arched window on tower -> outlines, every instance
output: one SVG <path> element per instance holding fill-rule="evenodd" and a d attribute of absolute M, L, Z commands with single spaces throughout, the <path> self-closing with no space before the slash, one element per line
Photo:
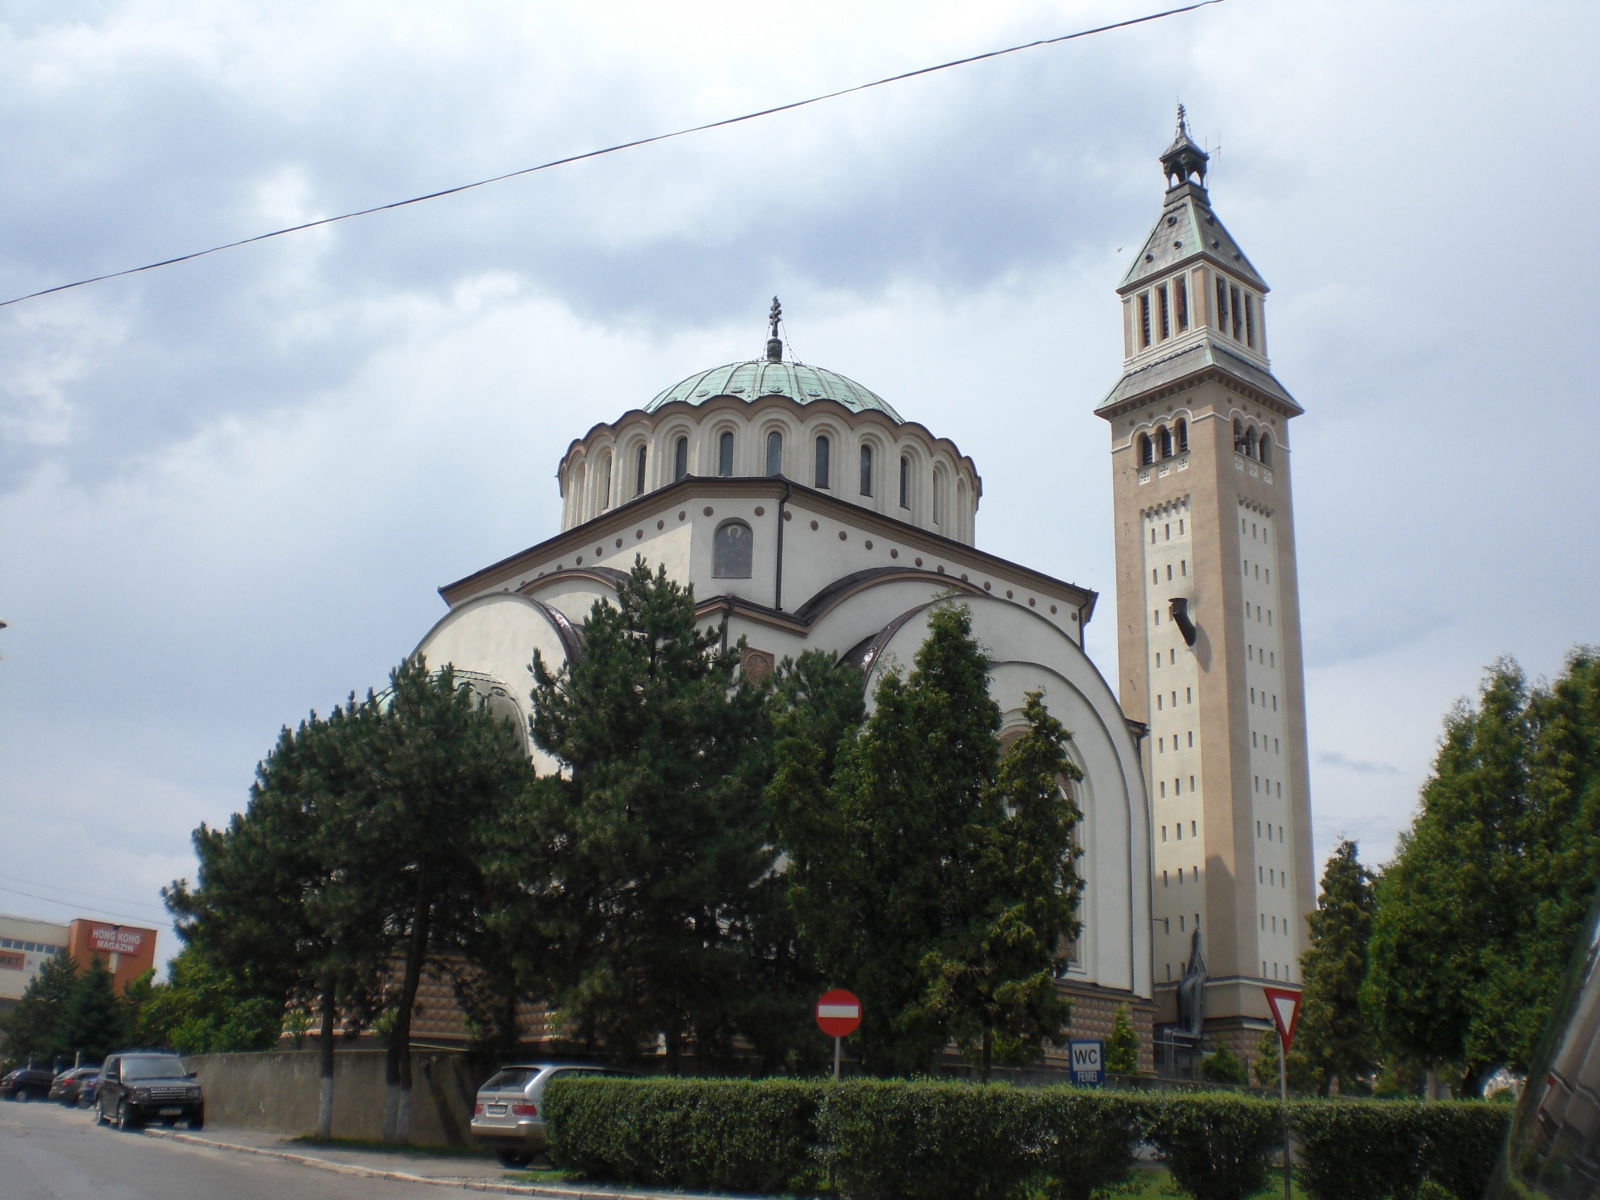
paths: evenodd
<path fill-rule="evenodd" d="M 673 476 L 674 482 L 683 478 L 688 474 L 688 436 L 679 434 L 674 443 L 674 463 Z"/>
<path fill-rule="evenodd" d="M 862 445 L 860 449 L 859 474 L 859 491 L 862 496 L 870 497 L 873 493 L 872 477 L 873 459 L 873 451 L 871 445 Z"/>
<path fill-rule="evenodd" d="M 1254 427 L 1247 430 L 1245 437 L 1245 451 L 1246 457 L 1253 459 L 1258 458 L 1258 450 L 1257 433 Z"/>
<path fill-rule="evenodd" d="M 831 443 L 827 434 L 819 434 L 815 440 L 815 458 L 814 485 L 819 488 L 828 488 L 830 484 L 831 466 L 830 462 L 831 450 Z"/>
<path fill-rule="evenodd" d="M 1180 417 L 1175 423 L 1176 449 L 1179 454 L 1185 453 L 1189 450 L 1187 420 Z"/>
<path fill-rule="evenodd" d="M 1272 454 L 1272 439 L 1269 431 L 1262 429 L 1258 445 L 1258 456 L 1263 465 L 1271 466 Z"/>
<path fill-rule="evenodd" d="M 1137 449 L 1139 466 L 1151 465 L 1153 461 L 1153 443 L 1148 434 L 1141 433 L 1138 438 Z"/>
<path fill-rule="evenodd" d="M 718 475 L 722 477 L 732 476 L 733 472 L 734 450 L 734 434 L 730 431 L 723 431 L 718 437 Z"/>
<path fill-rule="evenodd" d="M 1233 440 L 1235 453 L 1244 454 L 1246 450 L 1245 434 L 1242 422 L 1238 417 L 1233 420 Z"/>
<path fill-rule="evenodd" d="M 732 519 L 723 522 L 715 529 L 713 547 L 713 578 L 750 578 L 752 573 L 752 560 L 753 538 L 751 527 L 742 520 Z"/>
<path fill-rule="evenodd" d="M 781 431 L 773 430 L 768 433 L 766 440 L 766 475 L 775 476 L 781 474 L 782 462 L 783 437 Z"/>
<path fill-rule="evenodd" d="M 1173 444 L 1171 431 L 1168 426 L 1162 425 L 1157 430 L 1160 457 L 1164 459 L 1172 457 L 1173 451 Z"/>

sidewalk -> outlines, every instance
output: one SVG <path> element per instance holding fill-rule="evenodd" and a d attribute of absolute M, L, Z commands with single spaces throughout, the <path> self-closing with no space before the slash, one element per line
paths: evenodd
<path fill-rule="evenodd" d="M 400 1149 L 391 1151 L 372 1148 L 316 1145 L 282 1133 L 242 1128 L 209 1128 L 199 1133 L 148 1126 L 143 1134 L 225 1151 L 271 1157 L 327 1171 L 500 1194 L 543 1197 L 558 1200 L 724 1200 L 733 1194 L 698 1194 L 679 1191 L 658 1192 L 592 1183 L 527 1183 L 507 1182 L 513 1172 L 488 1157 L 436 1154 Z"/>

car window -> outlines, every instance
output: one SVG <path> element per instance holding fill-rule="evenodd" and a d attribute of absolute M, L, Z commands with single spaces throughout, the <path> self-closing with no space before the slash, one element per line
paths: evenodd
<path fill-rule="evenodd" d="M 538 1072 L 531 1068 L 506 1068 L 497 1072 L 483 1085 L 481 1090 L 508 1090 L 523 1088 Z"/>
<path fill-rule="evenodd" d="M 185 1068 L 179 1058 L 164 1056 L 139 1056 L 126 1058 L 122 1065 L 122 1078 L 126 1079 L 183 1077 L 186 1073 Z"/>

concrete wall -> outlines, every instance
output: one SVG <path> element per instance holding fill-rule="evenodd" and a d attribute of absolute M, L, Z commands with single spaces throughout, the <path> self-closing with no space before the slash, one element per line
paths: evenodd
<path fill-rule="evenodd" d="M 296 1135 L 315 1133 L 320 1092 L 316 1051 L 289 1051 L 186 1056 L 205 1090 L 207 1124 L 268 1130 Z M 463 1054 L 414 1051 L 410 1142 L 416 1145 L 468 1147 L 472 1105 L 481 1074 Z M 382 1133 L 384 1085 L 384 1052 L 380 1050 L 340 1050 L 335 1056 L 334 1137 L 379 1140 Z"/>

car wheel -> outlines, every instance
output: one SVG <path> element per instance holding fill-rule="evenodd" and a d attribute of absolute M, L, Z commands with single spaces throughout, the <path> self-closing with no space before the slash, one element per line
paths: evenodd
<path fill-rule="evenodd" d="M 115 1119 L 116 1128 L 120 1131 L 126 1132 L 137 1128 L 137 1122 L 130 1116 L 126 1102 L 120 1102 L 117 1108 Z"/>
<path fill-rule="evenodd" d="M 502 1165 L 509 1167 L 522 1167 L 527 1165 L 533 1157 L 529 1152 L 510 1149 L 498 1149 L 496 1153 L 499 1161 Z"/>
<path fill-rule="evenodd" d="M 106 1123 L 107 1119 L 102 1105 L 97 1101 L 91 1114 L 96 1125 L 102 1125 Z"/>

